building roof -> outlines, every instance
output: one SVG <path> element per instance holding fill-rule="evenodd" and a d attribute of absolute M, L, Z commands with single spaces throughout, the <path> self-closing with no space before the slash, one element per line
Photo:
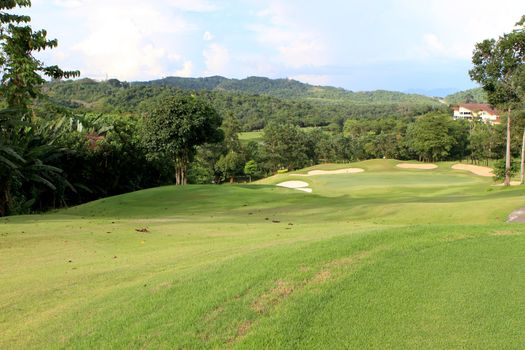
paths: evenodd
<path fill-rule="evenodd" d="M 460 104 L 459 107 L 464 107 L 462 108 L 468 109 L 475 112 L 484 111 L 492 115 L 498 115 L 498 113 L 492 106 L 488 104 L 472 103 L 463 103 L 465 104 Z"/>

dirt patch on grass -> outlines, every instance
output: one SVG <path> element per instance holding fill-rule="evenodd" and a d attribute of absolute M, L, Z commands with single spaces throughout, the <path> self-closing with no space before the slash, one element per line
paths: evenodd
<path fill-rule="evenodd" d="M 245 336 L 250 330 L 252 326 L 253 322 L 249 320 L 246 320 L 240 324 L 237 330 L 237 338 L 239 338 Z"/>
<path fill-rule="evenodd" d="M 273 306 L 278 304 L 287 297 L 294 291 L 294 287 L 292 283 L 282 280 L 278 280 L 275 287 L 258 297 L 252 304 L 252 309 L 256 312 L 260 314 L 264 314 Z"/>
<path fill-rule="evenodd" d="M 310 283 L 315 284 L 320 284 L 324 283 L 330 279 L 332 275 L 331 271 L 329 270 L 323 270 L 319 272 L 310 280 Z"/>
<path fill-rule="evenodd" d="M 424 164 L 406 163 L 401 163 L 396 165 L 396 167 L 403 169 L 411 169 L 428 170 L 432 170 L 438 168 L 438 166 L 434 164 Z"/>
<path fill-rule="evenodd" d="M 495 231 L 490 235 L 495 236 L 511 236 L 520 235 L 520 233 L 518 232 L 513 231 L 509 230 L 497 230 L 499 231 Z"/>
<path fill-rule="evenodd" d="M 468 164 L 456 164 L 452 166 L 453 171 L 454 170 L 460 170 L 469 171 L 474 174 L 479 176 L 488 177 L 492 177 L 494 176 L 493 169 L 489 167 L 480 166 Z"/>

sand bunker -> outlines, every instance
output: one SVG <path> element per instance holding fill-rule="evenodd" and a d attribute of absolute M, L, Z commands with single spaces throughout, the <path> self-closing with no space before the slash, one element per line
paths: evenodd
<path fill-rule="evenodd" d="M 457 170 L 464 170 L 469 171 L 476 175 L 487 177 L 492 177 L 494 176 L 493 171 L 493 169 L 488 167 L 480 166 L 465 164 L 456 164 L 452 166 L 452 169 Z"/>
<path fill-rule="evenodd" d="M 331 170 L 312 170 L 308 172 L 309 177 L 310 176 L 319 175 L 342 174 L 351 174 L 364 172 L 364 169 L 358 168 L 345 168 L 347 169 Z"/>
<path fill-rule="evenodd" d="M 290 175 L 297 176 L 301 176 L 306 177 L 311 176 L 322 175 L 343 174 L 348 174 L 361 173 L 365 171 L 364 169 L 358 168 L 345 168 L 347 169 L 329 170 L 311 170 L 306 174 L 292 174 Z"/>
<path fill-rule="evenodd" d="M 521 208 L 511 213 L 508 217 L 507 222 L 514 222 L 521 223 L 525 222 L 525 208 Z"/>
<path fill-rule="evenodd" d="M 412 169 L 429 170 L 436 169 L 438 166 L 434 164 L 424 164 L 404 163 L 399 163 L 401 164 L 397 164 L 396 167 L 404 169 Z"/>
<path fill-rule="evenodd" d="M 294 189 L 305 192 L 309 193 L 313 192 L 311 188 L 308 188 L 309 184 L 307 182 L 301 181 L 287 181 L 277 184 L 276 186 Z"/>

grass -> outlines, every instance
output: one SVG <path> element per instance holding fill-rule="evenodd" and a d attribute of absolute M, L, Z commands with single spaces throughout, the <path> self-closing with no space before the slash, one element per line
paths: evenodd
<path fill-rule="evenodd" d="M 395 167 L 396 161 L 377 160 L 348 165 L 330 165 L 316 168 L 331 169 L 359 166 L 367 171 L 357 174 L 302 177 L 287 173 L 252 185 L 163 187 L 105 199 L 44 215 L 9 217 L 0 220 L 0 349 L 133 349 L 269 348 L 280 349 L 394 348 L 398 349 L 445 348 L 491 348 L 522 349 L 525 345 L 525 278 L 525 226 L 504 223 L 509 212 L 524 205 L 525 189 L 493 187 L 492 180 L 453 170 L 448 162 L 431 171 L 403 170 Z M 273 184 L 290 179 L 306 180 L 315 191 L 311 194 L 277 187 Z"/>
<path fill-rule="evenodd" d="M 242 132 L 238 134 L 239 140 L 244 143 L 247 143 L 251 141 L 258 142 L 262 142 L 264 133 L 263 131 L 251 131 L 249 132 Z"/>

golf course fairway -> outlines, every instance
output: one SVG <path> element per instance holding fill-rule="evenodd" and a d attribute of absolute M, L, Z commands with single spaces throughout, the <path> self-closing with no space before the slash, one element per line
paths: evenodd
<path fill-rule="evenodd" d="M 506 188 L 494 186 L 493 179 L 450 168 L 455 163 L 437 163 L 437 169 L 401 169 L 392 160 L 375 160 L 349 164 L 318 166 L 290 174 L 281 174 L 252 184 L 168 186 L 113 197 L 42 215 L 0 218 L 0 349 L 434 349 L 525 349 L 525 225 L 506 222 L 508 214 L 525 205 L 525 186 Z M 365 170 L 359 173 L 300 176 L 313 169 L 334 170 L 353 167 Z M 286 181 L 306 181 L 313 193 L 275 186 Z"/>

